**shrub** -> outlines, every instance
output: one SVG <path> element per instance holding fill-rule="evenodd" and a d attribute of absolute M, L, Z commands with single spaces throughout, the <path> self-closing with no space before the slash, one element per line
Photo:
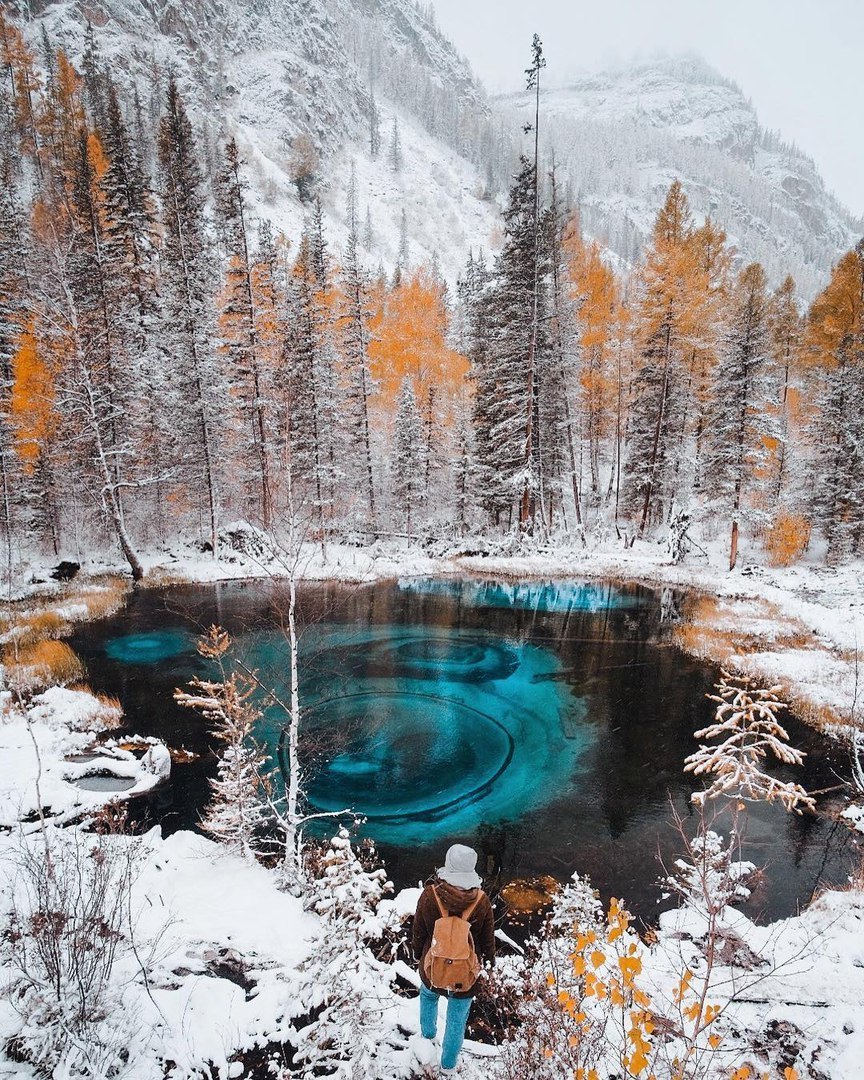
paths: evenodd
<path fill-rule="evenodd" d="M 21 1020 L 13 1042 L 20 1058 L 36 1066 L 43 1076 L 116 1076 L 123 1070 L 134 1021 L 111 977 L 120 958 L 134 953 L 129 917 L 129 896 L 137 865 L 137 846 L 109 835 L 92 835 L 75 828 L 48 832 L 42 837 L 23 838 L 18 846 L 15 872 L 8 884 L 9 912 L 0 942 L 0 957 L 9 980 L 2 992 Z"/>
<path fill-rule="evenodd" d="M 810 522 L 802 516 L 781 511 L 765 534 L 764 545 L 771 567 L 788 567 L 797 562 L 803 555 L 809 543 L 811 528 Z"/>

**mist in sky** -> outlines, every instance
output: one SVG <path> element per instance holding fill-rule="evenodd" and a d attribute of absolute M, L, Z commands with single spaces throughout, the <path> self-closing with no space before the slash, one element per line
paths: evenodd
<path fill-rule="evenodd" d="M 864 216 L 864 0 L 655 0 L 545 0 L 532 4 L 514 0 L 433 0 L 440 27 L 465 55 L 490 92 L 520 89 L 524 84 L 523 69 L 529 65 L 531 36 L 537 32 L 543 40 L 549 85 L 560 85 L 576 72 L 592 70 L 658 54 L 698 53 L 727 78 L 733 79 L 753 102 L 763 126 L 776 130 L 815 159 L 828 187 L 857 215 Z"/>

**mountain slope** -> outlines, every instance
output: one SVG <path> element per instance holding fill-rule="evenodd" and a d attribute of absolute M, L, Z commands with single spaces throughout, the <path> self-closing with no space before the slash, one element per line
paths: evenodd
<path fill-rule="evenodd" d="M 481 126 L 488 111 L 484 93 L 466 63 L 411 0 L 258 0 L 247 4 L 225 0 L 68 0 L 57 3 L 32 3 L 27 35 L 38 46 L 43 27 L 53 44 L 63 46 L 78 67 L 82 63 L 89 21 L 99 53 L 117 80 L 135 91 L 152 117 L 160 115 L 169 71 L 175 73 L 211 162 L 225 136 L 234 135 L 245 159 L 255 208 L 296 242 L 313 194 L 322 198 L 329 238 L 339 247 L 347 235 L 347 195 L 352 161 L 356 162 L 356 203 L 361 222 L 369 211 L 373 231 L 368 260 L 395 266 L 403 209 L 413 262 L 437 256 L 445 276 L 455 281 L 470 247 L 488 246 L 498 211 L 482 197 L 476 167 L 454 148 L 455 134 Z M 389 151 L 395 122 L 398 126 L 402 165 L 394 169 Z M 370 153 L 371 115 L 377 114 L 381 150 Z M 294 180 L 302 164 L 312 173 L 302 194 Z"/>
<path fill-rule="evenodd" d="M 500 231 L 498 202 L 507 190 L 531 101 L 524 93 L 496 99 L 491 112 L 482 86 L 424 9 L 406 0 L 106 0 L 29 0 L 28 37 L 37 47 L 43 29 L 80 65 L 89 20 L 98 49 L 117 80 L 134 89 L 151 119 L 160 115 L 169 70 L 176 72 L 211 165 L 225 136 L 234 135 L 244 156 L 254 207 L 296 243 L 314 194 L 323 201 L 328 237 L 337 255 L 347 235 L 348 195 L 353 171 L 356 210 L 367 242 L 366 261 L 391 271 L 398 259 L 403 213 L 411 262 L 436 258 L 451 284 L 463 269 L 469 248 L 495 247 Z M 555 152 L 561 185 L 579 209 L 584 230 L 627 264 L 636 264 L 670 182 L 680 176 L 697 217 L 712 215 L 726 230 L 744 261 L 761 260 L 774 284 L 792 272 L 805 299 L 821 288 L 834 261 L 857 240 L 864 228 L 827 191 L 813 161 L 760 126 L 756 112 L 737 87 L 697 59 L 679 58 L 647 62 L 579 79 L 567 87 L 543 91 L 541 120 L 546 160 Z M 397 125 L 402 165 L 395 169 L 391 147 Z M 296 176 L 305 169 L 311 178 L 301 191 Z M 375 129 L 381 147 L 370 152 Z"/>
<path fill-rule="evenodd" d="M 857 240 L 864 228 L 827 190 L 813 161 L 760 126 L 754 107 L 736 86 L 698 59 L 682 57 L 647 62 L 581 78 L 566 87 L 547 90 L 541 96 L 541 123 L 547 155 L 554 150 L 562 174 L 579 204 L 584 228 L 629 262 L 636 260 L 667 187 L 676 176 L 681 178 L 697 216 L 710 215 L 724 227 L 746 261 L 761 260 L 774 282 L 791 272 L 807 297 L 823 284 L 830 265 Z M 499 97 L 495 107 L 509 123 L 524 123 L 533 104 L 528 94 Z"/>

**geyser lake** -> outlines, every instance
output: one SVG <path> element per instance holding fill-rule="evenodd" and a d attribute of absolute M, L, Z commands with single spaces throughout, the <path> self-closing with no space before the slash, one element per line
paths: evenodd
<path fill-rule="evenodd" d="M 374 838 L 397 886 L 415 884 L 440 864 L 448 844 L 459 841 L 478 848 L 482 872 L 500 881 L 547 874 L 564 880 L 575 870 L 588 875 L 605 896 L 623 896 L 633 911 L 650 920 L 661 898 L 659 853 L 669 866 L 682 845 L 671 825 L 672 804 L 692 828 L 690 794 L 699 784 L 683 773 L 684 757 L 697 747 L 692 734 L 714 715 L 708 695 L 719 672 L 681 652 L 670 640 L 680 595 L 603 582 L 501 582 L 442 578 L 362 585 L 304 584 L 298 589 L 304 760 L 311 809 L 326 812 L 349 807 L 367 819 L 360 833 Z M 86 663 L 92 687 L 120 697 L 127 731 L 156 736 L 201 756 L 178 766 L 146 810 L 168 831 L 196 826 L 215 771 L 215 742 L 203 716 L 174 704 L 173 690 L 214 670 L 196 654 L 196 636 L 214 622 L 231 631 L 237 652 L 284 701 L 288 696 L 288 658 L 283 626 L 287 613 L 287 585 L 247 582 L 138 591 L 117 616 L 82 627 L 70 643 Z M 856 850 L 850 832 L 825 817 L 788 815 L 779 806 L 755 806 L 748 811 L 745 857 L 765 868 L 764 880 L 744 910 L 753 915 L 780 918 L 806 903 L 820 884 L 844 882 Z M 812 791 L 833 786 L 845 762 L 830 760 L 831 747 L 807 728 L 788 717 L 791 740 L 809 755 L 794 777 Z M 283 715 L 266 707 L 258 735 L 277 765 L 282 762 Z"/>

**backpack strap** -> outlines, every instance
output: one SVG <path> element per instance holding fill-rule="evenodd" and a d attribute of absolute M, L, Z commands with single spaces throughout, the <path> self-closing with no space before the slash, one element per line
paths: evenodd
<path fill-rule="evenodd" d="M 431 888 L 442 918 L 446 918 L 449 916 L 449 912 L 444 907 L 440 899 L 439 895 L 434 884 Z"/>

